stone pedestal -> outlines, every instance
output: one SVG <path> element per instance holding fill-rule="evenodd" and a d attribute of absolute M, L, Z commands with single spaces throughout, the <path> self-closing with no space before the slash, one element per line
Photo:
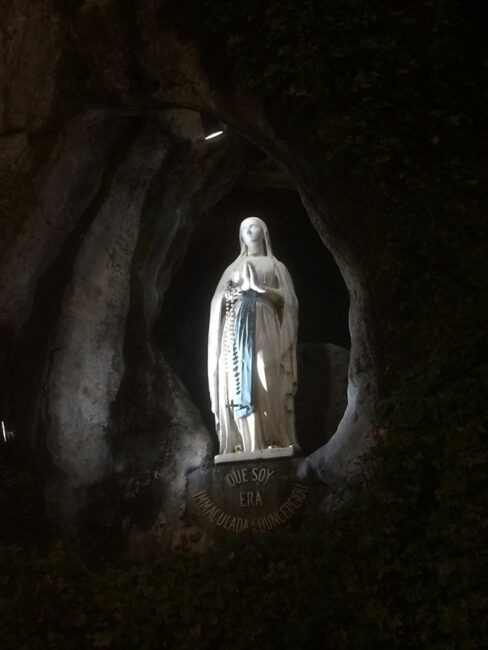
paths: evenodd
<path fill-rule="evenodd" d="M 294 447 L 290 445 L 287 447 L 272 447 L 252 452 L 247 452 L 241 451 L 229 454 L 219 454 L 214 457 L 214 462 L 216 465 L 226 463 L 226 464 L 243 462 L 247 461 L 250 462 L 260 460 L 269 460 L 281 458 L 289 458 L 293 456 L 295 451 Z"/>
<path fill-rule="evenodd" d="M 328 486 L 312 483 L 306 471 L 306 465 L 303 459 L 284 458 L 277 460 L 254 459 L 246 462 L 220 464 L 196 470 L 188 475 L 186 517 L 212 535 L 228 535 L 261 534 L 297 523 L 302 518 L 313 509 L 318 493 L 323 497 Z"/>

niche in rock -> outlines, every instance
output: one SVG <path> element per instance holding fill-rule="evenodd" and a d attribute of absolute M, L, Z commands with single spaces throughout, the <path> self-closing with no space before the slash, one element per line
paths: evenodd
<path fill-rule="evenodd" d="M 350 339 L 348 327 L 349 298 L 346 286 L 335 261 L 314 230 L 297 192 L 283 189 L 250 189 L 238 185 L 201 219 L 195 229 L 184 260 L 174 273 L 172 282 L 165 295 L 160 318 L 153 332 L 167 359 L 186 387 L 210 430 L 214 432 L 214 420 L 211 412 L 207 384 L 207 341 L 210 301 L 224 268 L 237 256 L 239 250 L 238 237 L 239 225 L 243 218 L 253 215 L 262 218 L 268 225 L 276 257 L 284 262 L 291 273 L 299 303 L 298 364 L 299 387 L 295 402 L 298 439 L 304 453 L 308 454 L 325 444 L 335 432 L 346 407 Z"/>

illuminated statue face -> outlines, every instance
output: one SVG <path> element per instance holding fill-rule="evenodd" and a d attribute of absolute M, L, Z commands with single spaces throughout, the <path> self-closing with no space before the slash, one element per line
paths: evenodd
<path fill-rule="evenodd" d="M 240 228 L 240 232 L 242 240 L 246 246 L 248 246 L 261 241 L 264 239 L 264 234 L 262 226 L 259 220 L 255 217 L 251 217 L 244 220 L 241 224 Z"/>

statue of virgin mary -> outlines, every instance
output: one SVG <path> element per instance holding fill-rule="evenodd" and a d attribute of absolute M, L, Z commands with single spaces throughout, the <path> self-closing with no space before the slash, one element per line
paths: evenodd
<path fill-rule="evenodd" d="M 259 218 L 249 217 L 240 224 L 240 254 L 224 272 L 216 289 L 211 305 L 208 347 L 208 371 L 211 406 L 215 419 L 221 455 L 240 451 L 249 452 L 278 447 L 298 447 L 295 434 L 294 399 L 297 384 L 296 343 L 298 320 L 298 305 L 291 278 L 285 266 L 273 256 L 267 225 Z"/>

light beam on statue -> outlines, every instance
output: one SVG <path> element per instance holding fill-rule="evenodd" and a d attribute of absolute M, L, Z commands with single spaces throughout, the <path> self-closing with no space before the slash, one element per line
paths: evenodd
<path fill-rule="evenodd" d="M 222 462 L 222 456 L 230 455 L 236 460 L 236 449 L 241 448 L 246 455 L 273 448 L 279 456 L 281 450 L 287 450 L 286 455 L 291 455 L 298 446 L 295 433 L 294 408 L 293 401 L 297 384 L 296 343 L 298 320 L 298 305 L 292 281 L 286 267 L 273 256 L 267 225 L 260 219 L 252 216 L 241 223 L 239 234 L 241 246 L 241 253 L 224 272 L 213 297 L 211 307 L 208 350 L 209 389 L 220 449 L 217 462 Z"/>

